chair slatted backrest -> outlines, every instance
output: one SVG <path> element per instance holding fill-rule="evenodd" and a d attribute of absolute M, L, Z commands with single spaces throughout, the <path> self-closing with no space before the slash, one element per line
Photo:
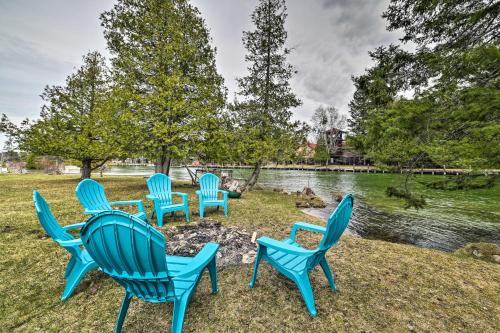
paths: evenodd
<path fill-rule="evenodd" d="M 76 188 L 76 194 L 80 202 L 86 209 L 91 210 L 103 211 L 104 210 L 112 210 L 112 207 L 110 205 L 105 193 L 104 188 L 101 184 L 91 179 L 85 179 L 80 182 Z"/>
<path fill-rule="evenodd" d="M 320 244 L 319 248 L 322 250 L 326 250 L 333 246 L 338 241 L 345 230 L 348 224 L 352 213 L 354 200 L 352 194 L 348 193 L 350 194 L 345 195 L 343 199 L 339 204 L 334 211 L 330 216 L 327 222 L 326 231 L 324 236 Z"/>
<path fill-rule="evenodd" d="M 161 203 L 164 205 L 172 205 L 172 195 L 171 178 L 164 174 L 160 173 L 156 173 L 150 177 L 147 181 L 147 186 L 151 194 L 160 199 Z"/>
<path fill-rule="evenodd" d="M 33 192 L 33 198 L 37 215 L 40 223 L 47 234 L 54 240 L 60 240 L 64 241 L 69 240 L 73 240 L 76 238 L 62 228 L 54 217 L 49 208 L 47 203 L 43 197 L 36 191 Z"/>
<path fill-rule="evenodd" d="M 158 231 L 137 217 L 120 211 L 108 211 L 94 215 L 81 230 L 81 238 L 84 246 L 95 261 L 103 271 L 111 276 L 129 291 L 141 298 L 154 301 L 165 301 L 173 291 L 173 284 L 168 274 L 166 262 L 165 237 Z"/>
<path fill-rule="evenodd" d="M 200 178 L 199 182 L 200 186 L 200 190 L 203 198 L 207 200 L 217 200 L 218 191 L 219 187 L 220 181 L 219 177 L 211 173 L 204 173 Z"/>

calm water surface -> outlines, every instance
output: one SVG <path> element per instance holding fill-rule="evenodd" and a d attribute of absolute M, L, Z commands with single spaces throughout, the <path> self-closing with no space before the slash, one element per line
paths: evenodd
<path fill-rule="evenodd" d="M 258 183 L 267 188 L 283 188 L 292 192 L 301 190 L 306 186 L 310 187 L 328 203 L 327 208 L 308 211 L 313 214 L 326 219 L 336 205 L 330 192 L 352 192 L 355 197 L 355 207 L 349 228 L 352 233 L 366 238 L 379 239 L 402 243 L 406 243 L 449 251 L 454 250 L 468 243 L 482 241 L 500 244 L 500 186 L 490 189 L 463 191 L 443 191 L 429 190 L 416 181 L 415 188 L 426 197 L 428 205 L 424 210 L 405 209 L 401 200 L 387 198 L 384 192 L 387 186 L 402 184 L 402 176 L 395 174 L 334 173 L 330 172 L 263 170 Z M 113 167 L 105 174 L 112 175 L 152 175 L 153 167 L 126 166 L 128 167 Z M 185 168 L 173 168 L 171 175 L 175 180 L 190 180 L 189 176 Z M 248 174 L 249 170 L 234 170 L 234 178 L 245 178 Z M 418 176 L 416 180 L 422 182 L 434 180 L 439 176 Z"/>

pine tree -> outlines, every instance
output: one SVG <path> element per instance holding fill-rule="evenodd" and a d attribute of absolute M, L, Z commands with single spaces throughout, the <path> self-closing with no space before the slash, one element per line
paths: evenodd
<path fill-rule="evenodd" d="M 113 56 L 112 60 L 115 78 L 121 89 L 123 102 L 132 111 L 138 124 L 135 133 L 139 147 L 138 151 L 156 160 L 156 171 L 168 174 L 172 158 L 183 158 L 196 154 L 201 154 L 215 150 L 207 148 L 217 129 L 218 114 L 225 102 L 225 90 L 222 77 L 217 73 L 215 62 L 215 49 L 210 45 L 211 41 L 208 31 L 198 9 L 185 0 L 160 1 L 156 0 L 137 1 L 133 0 L 119 0 L 113 9 L 102 14 L 101 19 L 109 49 Z"/>
<path fill-rule="evenodd" d="M 239 143 L 245 147 L 241 148 L 242 159 L 255 165 L 254 170 L 246 183 L 246 188 L 252 188 L 257 181 L 263 163 L 267 160 L 283 159 L 294 150 L 294 143 L 299 141 L 294 139 L 300 124 L 291 121 L 292 113 L 291 108 L 299 106 L 301 102 L 292 91 L 289 82 L 295 72 L 293 66 L 286 61 L 291 50 L 285 47 L 287 32 L 284 26 L 287 15 L 285 0 L 260 0 L 251 17 L 256 30 L 243 32 L 243 43 L 248 52 L 244 59 L 248 64 L 248 75 L 238 79 L 239 94 L 241 101 L 235 101 L 234 110 L 237 118 L 236 122 L 241 135 Z"/>
<path fill-rule="evenodd" d="M 100 166 L 113 157 L 119 156 L 123 153 L 127 135 L 123 131 L 122 122 L 123 112 L 115 108 L 112 102 L 108 68 L 103 57 L 97 52 L 91 52 L 83 57 L 83 65 L 74 73 L 69 75 L 64 86 L 46 86 L 41 96 L 44 102 L 39 119 L 33 122 L 26 120 L 19 126 L 10 123 L 5 116 L 3 120 L 6 131 L 10 138 L 18 148 L 36 155 L 51 155 L 81 161 L 81 178 L 89 178 L 92 171 Z"/>

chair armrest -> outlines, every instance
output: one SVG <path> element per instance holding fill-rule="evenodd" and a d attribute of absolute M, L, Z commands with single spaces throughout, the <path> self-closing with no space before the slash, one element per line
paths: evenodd
<path fill-rule="evenodd" d="M 199 253 L 195 256 L 191 262 L 189 262 L 175 278 L 181 278 L 189 276 L 193 274 L 198 273 L 206 267 L 216 255 L 219 248 L 219 244 L 210 242 L 205 245 Z"/>
<path fill-rule="evenodd" d="M 110 202 L 110 205 L 138 205 L 143 202 L 140 200 L 126 200 L 124 201 L 116 201 Z"/>
<path fill-rule="evenodd" d="M 140 212 L 145 212 L 144 206 L 142 200 L 127 200 L 125 201 L 116 201 L 110 202 L 110 205 L 137 205 Z"/>
<path fill-rule="evenodd" d="M 63 230 L 67 231 L 75 229 L 79 229 L 84 226 L 86 222 L 80 222 L 82 223 L 77 223 L 66 226 L 63 227 Z"/>
<path fill-rule="evenodd" d="M 321 226 L 316 225 L 304 222 L 298 222 L 293 225 L 291 232 L 290 237 L 291 240 L 295 240 L 297 229 L 302 229 L 315 232 L 322 233 L 324 234 L 326 232 L 326 228 Z"/>
<path fill-rule="evenodd" d="M 67 247 L 73 247 L 82 245 L 82 240 L 80 239 L 74 239 L 72 240 L 57 240 L 57 243 L 66 248 Z"/>
<path fill-rule="evenodd" d="M 203 196 L 201 190 L 196 190 L 195 193 L 198 197 L 199 202 L 200 201 L 203 201 Z"/>
<path fill-rule="evenodd" d="M 292 254 L 300 256 L 308 256 L 317 252 L 309 250 L 300 247 L 285 243 L 281 241 L 278 241 L 268 237 L 262 237 L 257 240 L 259 245 L 277 250 L 288 253 L 288 254 Z"/>
<path fill-rule="evenodd" d="M 154 200 L 158 198 L 157 197 L 151 194 L 147 194 L 149 195 L 146 195 L 146 198 L 150 200 Z"/>

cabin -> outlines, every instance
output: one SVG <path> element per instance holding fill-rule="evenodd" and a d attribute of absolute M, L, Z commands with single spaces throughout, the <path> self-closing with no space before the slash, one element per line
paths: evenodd
<path fill-rule="evenodd" d="M 337 128 L 333 128 L 326 131 L 326 137 L 327 145 L 330 149 L 330 164 L 347 165 L 366 165 L 367 162 L 362 154 L 354 150 L 346 144 L 347 132 Z"/>

